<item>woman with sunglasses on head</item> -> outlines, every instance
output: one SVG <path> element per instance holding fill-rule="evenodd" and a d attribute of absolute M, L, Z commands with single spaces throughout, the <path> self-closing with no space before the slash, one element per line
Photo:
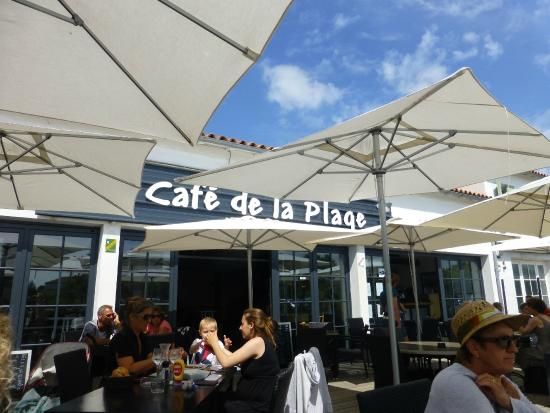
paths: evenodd
<path fill-rule="evenodd" d="M 531 316 L 527 324 L 518 330 L 523 335 L 530 335 L 529 340 L 529 344 L 520 348 L 518 355 L 518 363 L 524 371 L 530 367 L 544 367 L 544 353 L 550 353 L 550 318 L 545 313 L 547 307 L 545 302 L 539 298 L 531 297 L 522 305 L 522 312 Z"/>
<path fill-rule="evenodd" d="M 148 335 L 157 335 L 168 334 L 172 333 L 172 328 L 169 322 L 166 320 L 162 311 L 160 308 L 155 306 L 152 310 L 153 310 L 151 320 L 147 325 L 145 333 Z"/>
<path fill-rule="evenodd" d="M 513 370 L 519 336 L 514 333 L 527 322 L 527 315 L 505 315 L 487 301 L 472 301 L 464 304 L 456 313 L 452 320 L 452 329 L 461 345 L 455 363 L 441 371 L 433 381 L 425 413 L 457 413 L 461 412 L 492 413 L 512 412 L 517 413 L 542 413 L 539 409 L 526 398 L 516 385 L 509 380 L 505 375 Z"/>
<path fill-rule="evenodd" d="M 144 333 L 148 324 L 151 320 L 153 313 L 153 304 L 141 297 L 132 297 L 128 299 L 126 307 L 126 317 L 124 325 L 121 331 L 116 334 L 111 341 L 110 347 L 116 361 L 116 366 L 125 368 L 130 374 L 139 375 L 145 374 L 154 369 L 155 365 L 152 360 L 152 348 Z"/>

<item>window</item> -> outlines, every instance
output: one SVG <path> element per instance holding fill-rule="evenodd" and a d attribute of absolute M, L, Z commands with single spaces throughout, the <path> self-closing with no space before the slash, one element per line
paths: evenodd
<path fill-rule="evenodd" d="M 79 236 L 34 234 L 31 256 L 21 346 L 28 347 L 44 346 L 62 339 L 65 332 L 69 330 L 82 328 L 86 315 L 88 288 L 92 255 L 92 238 L 88 236 Z"/>
<path fill-rule="evenodd" d="M 321 250 L 314 253 L 304 252 L 278 251 L 279 295 L 280 322 L 292 322 L 292 328 L 296 330 L 296 325 L 302 322 L 319 321 L 329 322 L 334 329 L 344 334 L 348 315 L 349 303 L 347 288 L 347 279 L 345 254 L 337 251 L 325 251 Z"/>
<path fill-rule="evenodd" d="M 457 308 L 465 301 L 484 299 L 480 269 L 478 261 L 465 258 L 454 258 L 452 259 L 440 259 L 440 271 L 443 285 L 444 303 L 447 318 L 453 317 Z"/>
<path fill-rule="evenodd" d="M 291 322 L 294 329 L 296 328 L 296 324 L 312 321 L 312 293 L 310 263 L 310 252 L 305 252 L 279 251 L 278 256 L 279 284 L 280 308 L 280 321 L 287 322 Z"/>
<path fill-rule="evenodd" d="M 123 239 L 123 243 L 121 262 L 121 269 L 119 279 L 118 289 L 119 309 L 122 314 L 127 298 L 134 296 L 141 296 L 151 301 L 168 314 L 170 297 L 170 251 L 134 252 L 131 251 L 141 244 L 141 240 Z"/>
<path fill-rule="evenodd" d="M 0 310 L 2 311 L 9 312 L 11 295 L 12 291 L 14 277 L 16 256 L 19 238 L 19 233 L 4 232 L 0 232 Z"/>
<path fill-rule="evenodd" d="M 380 293 L 384 290 L 384 268 L 382 256 L 378 255 L 370 255 L 366 254 L 365 259 L 368 288 L 368 298 L 369 314 L 371 318 L 377 318 L 383 316 L 381 309 L 379 297 Z"/>
<path fill-rule="evenodd" d="M 348 314 L 348 305 L 343 254 L 327 252 L 320 252 L 316 254 L 316 264 L 318 281 L 319 299 L 319 311 L 321 320 L 332 324 L 336 330 L 345 335 L 345 327 Z"/>
<path fill-rule="evenodd" d="M 493 195 L 496 196 L 502 195 L 516 188 L 515 187 L 514 185 L 513 185 L 501 182 L 497 182 L 495 187 L 493 191 Z"/>
<path fill-rule="evenodd" d="M 512 265 L 515 289 L 518 308 L 521 303 L 525 302 L 528 296 L 539 296 L 549 305 L 547 287 L 545 279 L 544 265 L 531 263 L 513 263 Z"/>

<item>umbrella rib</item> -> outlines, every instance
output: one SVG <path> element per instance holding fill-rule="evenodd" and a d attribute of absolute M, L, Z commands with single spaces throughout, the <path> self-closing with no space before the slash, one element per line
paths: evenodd
<path fill-rule="evenodd" d="M 457 131 L 447 131 L 448 133 L 447 135 L 441 138 L 434 141 L 427 145 L 422 147 L 416 151 L 409 155 L 405 155 L 399 147 L 395 145 L 390 145 L 404 157 L 389 165 L 385 170 L 389 170 L 398 165 L 407 161 L 415 166 L 414 162 L 411 158 L 415 156 L 424 152 L 432 147 L 442 143 L 447 140 L 455 136 Z M 381 135 L 385 141 L 389 141 L 382 133 Z"/>
<path fill-rule="evenodd" d="M 510 208 L 500 215 L 494 220 L 484 227 L 483 229 L 486 230 L 500 220 L 505 216 L 512 211 L 514 211 L 517 206 L 522 204 L 525 200 L 530 199 L 530 198 L 532 194 L 527 194 L 520 200 L 514 203 L 514 205 Z"/>
<path fill-rule="evenodd" d="M 278 237 L 284 239 L 290 243 L 295 245 L 302 250 L 306 251 L 310 251 L 314 249 L 314 245 L 313 248 L 308 248 L 304 245 L 285 236 L 293 231 L 289 231 L 286 233 L 282 234 L 278 234 Z M 278 233 L 276 231 L 272 231 L 276 234 Z"/>
<path fill-rule="evenodd" d="M 10 173 L 9 174 L 9 179 L 12 186 L 17 203 L 18 207 L 18 209 L 24 209 L 20 201 L 19 195 L 15 183 L 13 175 L 11 173 L 11 168 L 8 163 L 7 165 L 6 163 L 7 168 Z M 3 136 L 0 133 L 0 142 L 3 154 L 7 162 L 8 157 L 7 152 L 5 148 Z M 1 171 L 4 167 L 4 165 L 0 170 Z"/>
<path fill-rule="evenodd" d="M 10 170 L 8 173 L 0 171 L 0 175 L 43 175 L 58 174 L 57 170 L 75 168 L 80 167 L 77 165 L 66 165 L 64 166 L 54 166 L 32 169 L 18 170 L 14 171 Z"/>
<path fill-rule="evenodd" d="M 539 230 L 539 238 L 542 237 L 542 232 L 545 219 L 547 210 L 548 209 L 544 208 L 543 209 L 542 217 Z M 546 191 L 546 200 L 545 204 L 548 205 L 548 201 L 550 197 L 550 186 Z"/>
<path fill-rule="evenodd" d="M 365 169 L 360 167 L 356 165 L 351 165 L 347 163 L 344 162 L 332 161 L 330 159 L 324 158 L 323 157 L 310 154 L 303 152 L 305 153 L 301 154 L 303 156 L 308 158 L 317 160 L 322 161 L 329 162 L 333 164 L 354 169 L 357 169 L 357 171 L 351 173 L 361 173 L 365 172 Z M 368 166 L 366 167 L 372 171 L 371 167 Z M 326 173 L 326 174 L 331 172 L 323 172 Z"/>
<path fill-rule="evenodd" d="M 166 0 L 157 0 L 161 3 L 175 12 L 189 20 L 221 40 L 238 50 L 242 53 L 248 58 L 254 62 L 256 62 L 259 57 L 259 53 L 256 52 L 247 47 L 242 45 L 236 41 L 225 35 L 206 23 L 184 10 L 170 1 Z"/>
<path fill-rule="evenodd" d="M 439 190 L 443 190 L 443 188 L 436 183 L 428 174 L 424 172 L 422 168 L 417 165 L 411 158 L 414 154 L 412 155 L 406 155 L 401 149 L 396 146 L 392 144 L 391 146 L 395 148 L 399 152 L 403 158 L 395 162 L 386 168 L 385 169 L 386 172 L 390 170 L 391 168 L 396 166 L 401 163 L 408 161 L 412 166 L 415 169 L 421 174 L 429 181 Z M 382 134 L 379 135 L 385 140 L 388 141 L 386 137 Z M 426 148 L 430 147 L 434 145 L 430 145 L 429 144 Z M 446 138 L 452 137 L 451 135 Z"/>
<path fill-rule="evenodd" d="M 71 24 L 75 24 L 75 21 L 71 18 L 63 15 L 47 8 L 39 5 L 27 0 L 11 0 L 22 5 L 43 13 L 61 20 Z"/>
<path fill-rule="evenodd" d="M 94 194 L 101 198 L 130 217 L 134 215 L 115 203 L 103 195 L 99 193 L 80 180 L 68 173 L 63 170 L 58 170 L 60 174 L 62 174 L 66 176 L 84 187 Z M 49 160 L 45 158 L 30 151 L 29 153 L 44 162 L 50 165 L 51 167 L 56 168 L 56 166 Z M 19 143 L 19 139 L 15 138 L 11 136 L 6 136 L 11 142 L 25 150 L 25 147 Z M 68 161 L 75 162 L 70 160 Z"/>
<path fill-rule="evenodd" d="M 75 165 L 75 167 L 83 167 L 104 176 L 124 184 L 132 187 L 136 189 L 141 189 L 141 187 L 134 184 L 130 182 L 93 167 L 87 164 L 80 161 L 76 161 L 57 152 L 48 149 L 47 152 L 53 155 L 69 162 L 73 162 Z M 19 142 L 19 147 L 24 148 L 28 143 L 21 139 L 17 137 L 11 135 L 7 135 L 13 143 Z M 46 140 L 42 140 L 39 144 L 35 145 L 26 152 L 35 156 L 39 159 L 43 159 L 37 155 L 32 152 L 37 147 L 46 142 Z M 53 167 L 57 169 L 57 166 L 50 164 Z"/>
<path fill-rule="evenodd" d="M 10 161 L 8 161 L 7 153 L 5 151 L 5 158 L 7 163 L 1 167 L 0 166 L 0 171 L 7 167 L 9 168 L 11 164 L 17 161 L 26 155 L 29 154 L 36 156 L 31 151 L 35 149 L 40 146 L 47 141 L 53 136 L 48 133 L 43 139 L 43 140 L 31 146 L 30 148 L 19 145 L 12 140 L 15 139 L 20 140 L 3 132 L 0 132 L 0 137 L 4 137 L 4 138 L 9 140 L 25 151 Z"/>
<path fill-rule="evenodd" d="M 234 236 L 229 233 L 225 231 L 220 229 L 219 232 L 227 236 L 231 241 L 229 244 L 229 249 L 233 249 L 237 243 L 241 247 L 247 247 L 246 243 L 244 243 L 238 239 L 243 230 L 244 229 L 239 229 L 236 235 L 234 235 Z"/>
<path fill-rule="evenodd" d="M 56 132 L 54 133 L 50 133 L 51 136 L 60 137 L 64 137 L 84 139 L 104 140 L 115 141 L 119 140 L 125 142 L 146 142 L 156 144 L 156 140 L 149 138 L 141 138 L 121 136 L 111 135 L 91 135 L 87 134 L 67 133 L 62 133 Z M 33 131 L 9 130 L 5 129 L 4 132 L 12 136 L 35 134 L 37 133 Z"/>
<path fill-rule="evenodd" d="M 400 116 L 398 117 L 397 117 L 395 126 L 393 130 L 392 134 L 385 151 L 384 150 L 384 155 L 380 164 L 382 168 L 389 153 L 393 141 L 395 137 L 402 118 Z"/>
<path fill-rule="evenodd" d="M 176 130 L 187 142 L 193 146 L 192 139 L 188 137 L 185 133 L 165 111 L 137 80 L 116 57 L 110 50 L 95 34 L 78 14 L 72 10 L 65 0 L 58 0 L 63 7 L 70 13 L 74 21 L 74 25 L 83 27 L 83 29 L 92 39 L 107 55 L 115 64 L 137 88 L 161 114 Z"/>
<path fill-rule="evenodd" d="M 341 157 L 347 153 L 336 147 L 335 148 L 341 152 L 336 155 L 336 157 L 331 160 L 327 160 L 326 164 L 320 168 L 312 174 L 310 174 L 307 178 L 303 180 L 297 185 L 284 195 L 282 198 L 285 198 L 294 192 L 314 177 L 315 175 L 323 173 L 323 170 Z M 351 144 L 347 149 L 348 152 L 350 150 L 365 139 L 369 134 L 360 136 L 359 140 Z M 331 145 L 331 141 L 327 139 L 326 142 L 327 144 Z M 305 154 L 305 151 L 300 154 L 302 155 Z M 302 151 L 298 151 L 299 154 Z"/>

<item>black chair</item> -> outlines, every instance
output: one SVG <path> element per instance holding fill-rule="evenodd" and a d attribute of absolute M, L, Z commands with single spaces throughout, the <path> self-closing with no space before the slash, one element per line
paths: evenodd
<path fill-rule="evenodd" d="M 338 343 L 338 334 L 327 331 L 329 326 L 329 323 L 311 323 L 308 325 L 302 325 L 298 324 L 297 330 L 295 354 L 305 351 L 307 352 L 311 347 L 315 347 L 318 349 L 324 366 L 330 368 L 333 377 L 337 377 L 338 373 L 337 351 Z"/>
<path fill-rule="evenodd" d="M 82 349 L 72 351 L 60 354 L 54 356 L 54 362 L 56 369 L 56 374 L 59 386 L 59 394 L 62 403 L 66 402 L 82 395 L 90 391 L 92 383 L 88 364 L 86 358 L 86 351 Z"/>
<path fill-rule="evenodd" d="M 368 377 L 368 362 L 369 364 L 368 350 L 366 340 L 367 331 L 362 318 L 347 318 L 349 335 L 339 337 L 339 346 L 337 352 L 338 361 L 349 361 L 350 363 L 357 359 L 362 360 L 365 372 L 365 376 Z"/>
<path fill-rule="evenodd" d="M 283 322 L 277 323 L 276 334 L 276 343 L 277 345 L 276 350 L 279 361 L 280 368 L 283 368 L 289 365 L 293 360 L 294 353 L 292 337 L 292 331 L 290 322 Z"/>
<path fill-rule="evenodd" d="M 291 379 L 293 372 L 294 368 L 294 364 L 292 361 L 288 366 L 288 367 L 280 371 L 277 376 L 273 392 L 270 408 L 270 413 L 284 413 L 284 409 L 289 388 Z"/>
<path fill-rule="evenodd" d="M 402 323 L 408 337 L 410 341 L 417 341 L 418 339 L 418 332 L 417 323 L 413 320 L 403 320 Z"/>
<path fill-rule="evenodd" d="M 406 411 L 408 413 L 423 413 L 427 405 L 431 384 L 430 380 L 426 379 L 422 379 L 393 386 L 376 389 L 357 394 L 357 399 L 360 413 L 401 413 Z"/>
<path fill-rule="evenodd" d="M 441 341 L 439 326 L 439 321 L 437 320 L 428 318 L 422 321 L 422 341 Z"/>

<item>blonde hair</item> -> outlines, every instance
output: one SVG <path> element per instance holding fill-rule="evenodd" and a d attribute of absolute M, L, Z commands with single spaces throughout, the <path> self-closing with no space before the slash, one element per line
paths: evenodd
<path fill-rule="evenodd" d="M 268 340 L 273 347 L 276 347 L 276 344 L 274 336 L 274 324 L 271 317 L 266 315 L 264 311 L 258 308 L 248 308 L 243 312 L 243 316 L 249 324 L 254 324 L 254 337 L 258 336 Z"/>
<path fill-rule="evenodd" d="M 0 412 L 8 411 L 11 401 L 9 387 L 12 376 L 10 361 L 11 343 L 11 331 L 9 318 L 6 314 L 0 313 L 0 375 L 1 373 L 0 382 Z"/>
<path fill-rule="evenodd" d="M 213 325 L 217 331 L 217 322 L 214 318 L 210 317 L 205 317 L 200 321 L 199 326 L 199 333 L 202 328 L 206 326 Z"/>

